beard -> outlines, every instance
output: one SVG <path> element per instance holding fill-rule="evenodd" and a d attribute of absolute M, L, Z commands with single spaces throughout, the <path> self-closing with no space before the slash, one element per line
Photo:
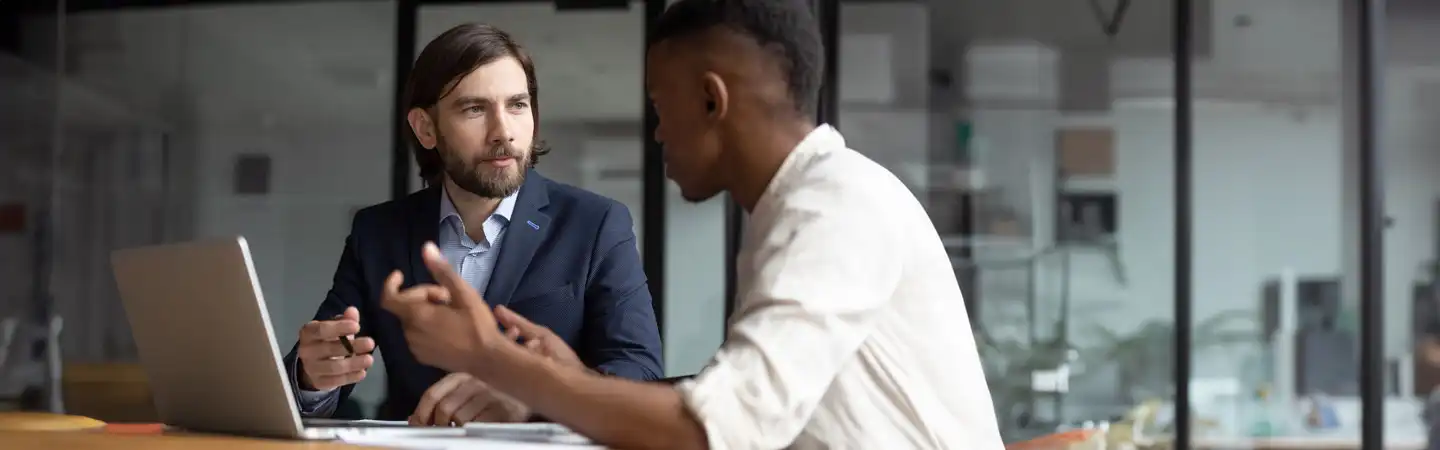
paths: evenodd
<path fill-rule="evenodd" d="M 438 140 L 436 148 L 442 159 L 446 176 L 457 186 L 477 196 L 488 198 L 503 198 L 514 194 L 523 184 L 526 178 L 526 173 L 529 166 L 530 152 L 521 150 L 510 145 L 496 145 L 486 152 L 467 159 L 457 152 L 451 151 L 442 136 Z M 516 163 L 506 167 L 492 167 L 484 160 L 512 157 Z"/>

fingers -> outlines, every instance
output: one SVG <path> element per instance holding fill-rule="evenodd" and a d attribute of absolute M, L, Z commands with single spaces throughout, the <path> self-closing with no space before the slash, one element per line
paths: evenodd
<path fill-rule="evenodd" d="M 483 403 L 489 398 L 484 391 L 488 391 L 488 387 L 477 380 L 471 379 L 464 383 L 439 403 L 434 413 L 433 424 L 444 426 L 465 423 L 483 408 Z M 458 417 L 461 410 L 471 403 L 482 403 L 481 407 L 467 417 Z"/>
<path fill-rule="evenodd" d="M 326 391 L 347 385 L 357 383 L 363 380 L 367 374 L 367 370 L 359 371 L 341 375 L 330 376 L 312 377 L 311 385 L 320 391 Z"/>
<path fill-rule="evenodd" d="M 304 373 L 310 384 L 316 390 L 325 391 L 341 386 L 355 383 L 364 379 L 369 369 L 373 364 L 373 357 L 367 354 L 353 357 L 329 359 L 307 360 L 302 365 Z"/>
<path fill-rule="evenodd" d="M 520 329 L 513 327 L 506 327 L 505 334 L 507 339 L 513 341 L 518 341 L 520 337 Z"/>
<path fill-rule="evenodd" d="M 493 309 L 498 322 L 506 328 L 506 335 L 511 341 L 523 338 L 522 344 L 533 351 L 538 351 L 542 349 L 546 340 L 554 334 L 549 328 L 542 325 L 535 324 L 512 310 L 503 306 L 498 306 Z"/>
<path fill-rule="evenodd" d="M 427 425 L 432 424 L 437 406 L 454 391 L 470 380 L 469 374 L 460 373 L 452 373 L 434 384 L 422 395 L 411 418 L 412 425 Z"/>
<path fill-rule="evenodd" d="M 512 310 L 502 305 L 494 307 L 494 312 L 497 320 L 500 324 L 508 329 L 518 329 L 521 334 L 527 336 L 532 336 L 541 334 L 549 330 L 548 328 L 535 324 Z"/>
<path fill-rule="evenodd" d="M 403 275 L 398 271 L 394 271 L 386 278 L 382 291 L 381 303 L 383 308 L 402 318 L 410 317 L 423 306 L 430 304 L 444 304 L 449 302 L 450 292 L 443 287 L 429 284 L 419 285 L 403 290 L 398 290 L 403 280 Z"/>
<path fill-rule="evenodd" d="M 345 375 L 366 370 L 373 365 L 373 356 L 368 354 L 353 357 L 311 360 L 305 360 L 305 372 L 313 378 Z"/>
<path fill-rule="evenodd" d="M 358 324 L 360 320 L 358 309 L 352 306 L 346 308 L 342 314 L 342 318 L 348 320 L 356 322 Z"/>
<path fill-rule="evenodd" d="M 318 342 L 334 340 L 342 336 L 348 336 L 356 334 L 360 331 L 360 325 L 358 320 L 342 319 L 322 321 L 312 321 L 302 326 L 299 339 L 303 342 Z"/>
<path fill-rule="evenodd" d="M 312 361 L 343 357 L 348 356 L 348 353 L 338 341 L 317 341 L 308 343 L 297 347 L 297 354 L 298 358 L 303 361 Z"/>
<path fill-rule="evenodd" d="M 528 415 L 528 409 L 517 401 L 477 381 L 471 385 L 479 387 L 465 400 L 453 403 L 458 408 L 447 416 L 440 413 L 436 416 L 436 425 L 462 425 L 472 422 L 514 422 L 523 421 Z M 459 396 L 452 396 L 451 400 L 459 400 Z M 450 406 L 442 404 L 441 411 Z"/>
<path fill-rule="evenodd" d="M 484 403 L 484 409 L 467 421 L 473 422 L 522 422 L 529 416 L 528 408 L 517 400 L 497 391 L 491 390 L 485 393 L 491 398 Z"/>
<path fill-rule="evenodd" d="M 299 346 L 297 350 L 297 357 L 303 361 L 312 361 L 352 356 L 337 339 L 328 341 L 312 341 Z M 372 338 L 366 337 L 358 337 L 351 342 L 356 355 L 364 355 L 374 351 L 376 344 Z"/>
<path fill-rule="evenodd" d="M 424 307 L 445 304 L 449 302 L 451 296 L 448 290 L 440 286 L 434 285 L 417 285 L 392 295 L 388 295 L 382 298 L 382 307 L 387 310 L 399 316 L 404 317 Z"/>
<path fill-rule="evenodd" d="M 497 400 L 483 403 L 484 409 L 469 420 L 472 422 L 510 422 L 509 417 L 509 412 L 504 404 Z"/>
<path fill-rule="evenodd" d="M 482 390 L 476 393 L 455 412 L 451 419 L 451 423 L 462 425 L 471 422 L 484 422 L 488 412 L 499 409 L 504 409 L 499 405 L 497 405 L 494 398 L 489 390 Z"/>
<path fill-rule="evenodd" d="M 433 242 L 426 242 L 422 251 L 425 264 L 437 282 L 449 292 L 451 301 L 461 308 L 483 303 L 475 289 L 462 279 L 454 270 L 450 264 L 441 254 Z"/>
<path fill-rule="evenodd" d="M 383 308 L 399 315 L 400 313 L 399 308 L 401 299 L 399 293 L 399 289 L 404 280 L 404 276 L 399 270 L 395 270 L 388 275 L 383 283 L 381 297 L 382 308 Z"/>

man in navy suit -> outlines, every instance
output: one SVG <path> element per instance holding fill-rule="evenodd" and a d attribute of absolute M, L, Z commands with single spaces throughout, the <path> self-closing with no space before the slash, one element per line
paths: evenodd
<path fill-rule="evenodd" d="M 450 265 L 504 317 L 522 317 L 541 327 L 509 328 L 510 337 L 537 346 L 558 340 L 577 350 L 560 354 L 560 362 L 638 381 L 662 378 L 659 334 L 628 208 L 612 199 L 543 178 L 532 167 L 548 150 L 537 139 L 538 93 L 532 60 L 508 34 L 487 25 L 457 26 L 433 40 L 419 55 L 408 81 L 406 99 L 416 161 L 429 187 L 408 197 L 366 208 L 356 214 L 330 291 L 312 321 L 302 327 L 296 348 L 286 358 L 303 416 L 329 417 L 374 362 L 370 353 L 377 348 L 385 355 L 388 399 L 379 419 L 408 419 L 415 424 L 453 425 L 473 421 L 523 421 L 531 418 L 528 407 L 465 373 L 451 373 L 419 363 L 409 350 L 400 320 L 381 308 L 384 283 L 434 284 L 419 254 L 424 242 L 436 242 Z"/>

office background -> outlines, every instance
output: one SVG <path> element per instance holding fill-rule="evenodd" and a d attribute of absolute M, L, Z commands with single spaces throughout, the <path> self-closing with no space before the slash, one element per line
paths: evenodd
<path fill-rule="evenodd" d="M 1417 355 L 1418 325 L 1436 310 L 1440 213 L 1440 58 L 1430 49 L 1440 34 L 1440 5 L 1420 0 L 1009 0 L 816 0 L 831 55 L 822 119 L 838 125 L 851 143 L 911 184 L 945 238 L 965 290 L 1007 442 L 1070 423 L 1105 420 L 1148 400 L 1179 404 L 1179 434 L 1190 436 L 1243 430 L 1254 391 L 1281 389 L 1293 399 L 1324 392 L 1340 406 L 1343 433 L 1394 438 L 1417 433 L 1419 398 L 1440 379 Z M 631 207 L 661 321 L 668 375 L 694 374 L 721 342 L 741 213 L 723 199 L 688 205 L 663 177 L 642 86 L 644 35 L 664 1 L 440 1 L 27 0 L 0 5 L 0 317 L 65 317 L 62 346 L 66 362 L 127 362 L 136 358 L 108 268 L 108 251 L 118 247 L 240 233 L 248 237 L 282 348 L 288 347 L 327 289 L 353 211 L 419 189 L 396 107 L 398 87 L 417 50 L 447 27 L 470 20 L 492 23 L 513 33 L 535 55 L 542 94 L 541 136 L 556 149 L 538 168 L 547 176 L 611 196 Z M 356 392 L 367 409 L 383 399 L 378 369 Z M 27 378 L 11 374 L 7 392 Z"/>

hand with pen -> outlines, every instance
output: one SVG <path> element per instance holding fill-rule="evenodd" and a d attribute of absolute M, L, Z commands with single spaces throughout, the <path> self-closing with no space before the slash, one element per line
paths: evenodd
<path fill-rule="evenodd" d="M 301 388 L 314 391 L 327 391 L 363 380 L 374 361 L 370 354 L 375 348 L 375 341 L 368 337 L 354 337 L 360 330 L 359 313 L 355 307 L 348 307 L 342 314 L 330 320 L 309 322 L 300 329 L 297 351 Z"/>

